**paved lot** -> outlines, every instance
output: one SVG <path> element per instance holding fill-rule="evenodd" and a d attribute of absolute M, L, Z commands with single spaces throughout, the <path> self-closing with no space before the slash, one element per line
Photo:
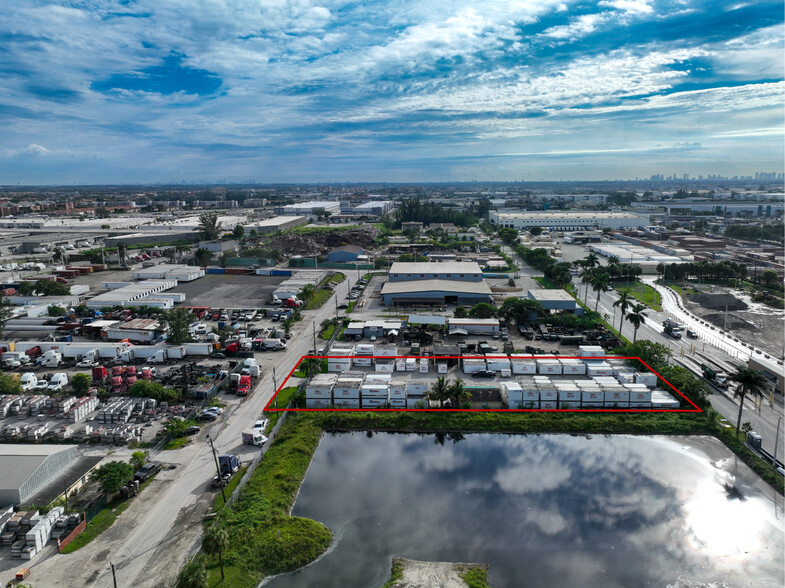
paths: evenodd
<path fill-rule="evenodd" d="M 270 303 L 272 293 L 286 277 L 276 276 L 236 275 L 220 274 L 208 274 L 195 281 L 181 283 L 170 292 L 186 293 L 185 305 L 216 308 L 258 308 Z"/>

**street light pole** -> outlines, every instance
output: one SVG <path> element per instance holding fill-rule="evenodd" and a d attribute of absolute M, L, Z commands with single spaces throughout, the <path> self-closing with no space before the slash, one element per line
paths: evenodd
<path fill-rule="evenodd" d="M 277 388 L 277 380 L 275 371 L 275 367 L 273 365 L 272 371 L 272 375 L 274 386 L 273 395 L 274 393 L 275 401 L 275 407 L 278 408 L 277 401 L 277 392 L 276 394 Z"/>
<path fill-rule="evenodd" d="M 774 452 L 773 453 L 772 464 L 776 469 L 776 458 L 778 446 L 779 435 L 781 422 L 782 422 L 783 418 L 779 416 L 778 420 L 775 438 Z"/>

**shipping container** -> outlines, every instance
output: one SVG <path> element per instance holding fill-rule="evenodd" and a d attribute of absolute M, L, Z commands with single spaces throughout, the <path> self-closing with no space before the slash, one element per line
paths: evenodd
<path fill-rule="evenodd" d="M 635 376 L 634 382 L 643 384 L 650 388 L 656 387 L 657 383 L 657 378 L 656 374 L 649 372 L 645 373 L 637 373 Z"/>
<path fill-rule="evenodd" d="M 355 398 L 335 398 L 334 403 L 335 408 L 343 408 L 360 409 L 360 402 L 359 395 Z"/>
<path fill-rule="evenodd" d="M 310 398 L 306 397 L 306 408 L 317 408 L 322 409 L 331 408 L 332 402 L 329 398 Z"/>

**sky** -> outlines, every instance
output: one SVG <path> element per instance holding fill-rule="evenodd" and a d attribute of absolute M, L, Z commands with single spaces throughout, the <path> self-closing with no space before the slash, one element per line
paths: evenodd
<path fill-rule="evenodd" d="M 782 171 L 785 100 L 783 1 L 779 0 L 599 0 L 585 3 L 560 0 L 74 0 L 70 1 L 18 0 L 0 3 L 0 185 L 203 181 L 210 182 L 403 182 L 632 179 L 658 173 L 744 175 L 760 171 Z"/>

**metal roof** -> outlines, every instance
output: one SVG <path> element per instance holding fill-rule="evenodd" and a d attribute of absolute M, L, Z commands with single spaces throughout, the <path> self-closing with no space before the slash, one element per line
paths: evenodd
<path fill-rule="evenodd" d="M 560 289 L 530 289 L 528 291 L 531 298 L 537 301 L 543 302 L 556 301 L 566 301 L 575 302 L 575 298 L 570 294 L 564 290 Z"/>
<path fill-rule="evenodd" d="M 50 456 L 64 451 L 75 450 L 75 446 L 49 445 L 0 445 L 0 484 L 0 491 L 17 491 L 30 477 Z"/>
<path fill-rule="evenodd" d="M 448 261 L 435 263 L 429 262 L 396 262 L 391 265 L 389 272 L 392 274 L 397 273 L 404 274 L 444 273 L 483 274 L 480 266 L 475 262 L 462 262 Z"/>
<path fill-rule="evenodd" d="M 454 280 L 436 279 L 419 280 L 388 282 L 383 285 L 381 292 L 382 295 L 389 294 L 398 294 L 437 291 L 455 293 L 482 294 L 490 296 L 492 293 L 490 287 L 484 282 L 479 281 L 475 282 Z"/>

